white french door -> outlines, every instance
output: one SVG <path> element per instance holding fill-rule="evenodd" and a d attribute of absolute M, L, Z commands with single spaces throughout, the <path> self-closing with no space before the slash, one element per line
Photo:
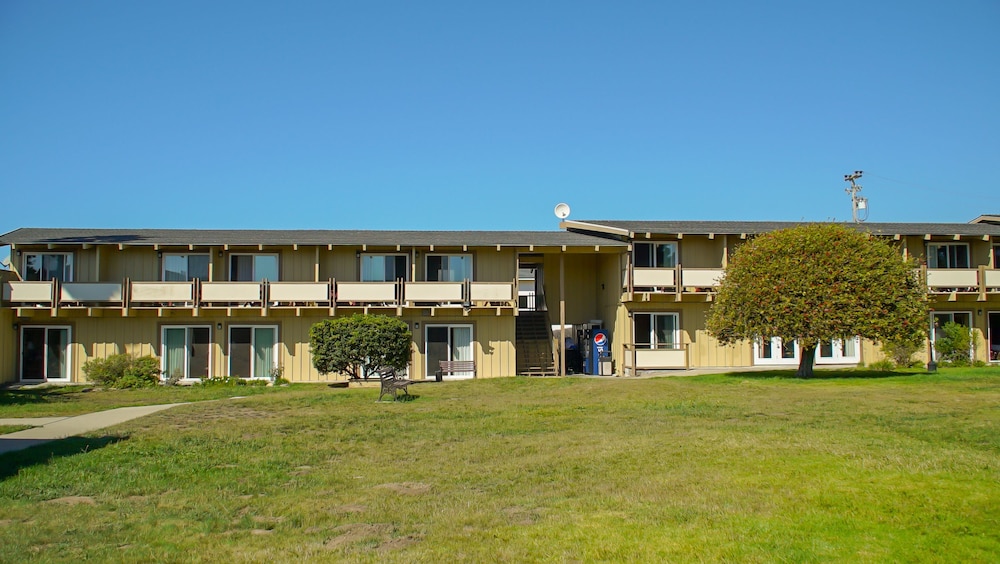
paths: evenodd
<path fill-rule="evenodd" d="M 779 337 L 754 344 L 754 365 L 798 365 L 800 361 L 801 348 L 797 342 L 783 343 Z M 856 337 L 851 339 L 826 341 L 819 344 L 816 351 L 815 363 L 818 365 L 823 364 L 855 364 L 860 362 L 860 340 Z"/>
<path fill-rule="evenodd" d="M 754 343 L 754 364 L 763 365 L 798 365 L 799 361 L 799 345 L 794 341 L 785 344 L 779 337 L 775 337 L 768 340 L 759 341 Z"/>

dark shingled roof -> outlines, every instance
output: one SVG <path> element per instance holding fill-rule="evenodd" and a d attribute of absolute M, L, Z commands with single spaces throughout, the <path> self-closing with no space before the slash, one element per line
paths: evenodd
<path fill-rule="evenodd" d="M 249 245 L 288 246 L 292 245 L 389 246 L 489 246 L 526 247 L 530 245 L 541 246 L 624 246 L 624 243 L 586 234 L 562 231 L 396 231 L 340 230 L 198 230 L 176 229 L 85 229 L 63 228 L 21 228 L 0 236 L 0 244 L 28 245 L 33 244 L 110 244 L 174 246 Z"/>
<path fill-rule="evenodd" d="M 687 235 L 712 234 L 758 234 L 812 222 L 750 221 L 661 221 L 583 220 L 576 220 L 568 227 L 574 230 L 585 229 L 577 224 L 588 224 L 626 230 L 636 234 L 648 233 L 669 235 L 681 233 Z M 1000 225 L 980 223 L 865 223 L 858 224 L 845 223 L 871 233 L 887 235 L 913 235 L 952 236 L 956 235 L 971 236 L 1000 236 Z"/>

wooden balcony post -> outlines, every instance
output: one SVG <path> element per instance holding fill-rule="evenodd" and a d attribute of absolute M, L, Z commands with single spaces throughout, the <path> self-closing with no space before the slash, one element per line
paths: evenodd
<path fill-rule="evenodd" d="M 977 278 L 979 294 L 978 301 L 986 301 L 987 297 L 986 274 L 986 266 L 981 264 L 978 268 L 978 278 Z"/>

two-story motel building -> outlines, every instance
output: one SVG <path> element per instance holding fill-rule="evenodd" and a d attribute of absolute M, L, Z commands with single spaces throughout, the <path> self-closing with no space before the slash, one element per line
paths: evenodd
<path fill-rule="evenodd" d="M 449 377 L 459 378 L 557 374 L 579 367 L 569 346 L 586 351 L 585 330 L 599 325 L 611 334 L 611 371 L 618 376 L 652 371 L 798 364 L 797 344 L 771 341 L 722 346 L 705 332 L 706 315 L 732 253 L 750 237 L 795 223 L 683 221 L 562 221 L 560 232 L 451 231 L 203 230 L 22 228 L 0 236 L 0 245 L 10 245 L 12 272 L 0 272 L 0 382 L 85 382 L 81 366 L 88 360 L 122 352 L 159 357 L 165 374 L 192 381 L 211 376 L 268 378 L 279 366 L 285 378 L 297 382 L 344 380 L 344 375 L 320 375 L 311 364 L 308 328 L 325 318 L 374 312 L 401 318 L 413 332 L 409 378 L 431 379 L 441 360 L 473 360 L 476 371 Z M 930 329 L 951 320 L 970 327 L 980 344 L 975 353 L 980 361 L 1000 362 L 1000 217 L 982 216 L 969 224 L 867 223 L 857 227 L 896 243 L 903 257 L 915 257 L 931 296 Z M 853 365 L 881 359 L 878 344 L 856 339 L 821 344 L 816 363 Z"/>

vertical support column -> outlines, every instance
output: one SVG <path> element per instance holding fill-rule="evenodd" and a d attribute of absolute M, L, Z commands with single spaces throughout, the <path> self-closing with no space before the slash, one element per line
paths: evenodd
<path fill-rule="evenodd" d="M 563 250 L 560 254 L 559 269 L 560 306 L 560 338 L 558 350 L 560 351 L 559 376 L 562 377 L 566 376 L 566 359 L 565 336 L 566 313 L 565 286 L 565 254 Z"/>
<path fill-rule="evenodd" d="M 314 255 L 314 282 L 320 282 L 319 274 L 320 276 L 320 249 L 319 245 L 316 245 Z"/>

